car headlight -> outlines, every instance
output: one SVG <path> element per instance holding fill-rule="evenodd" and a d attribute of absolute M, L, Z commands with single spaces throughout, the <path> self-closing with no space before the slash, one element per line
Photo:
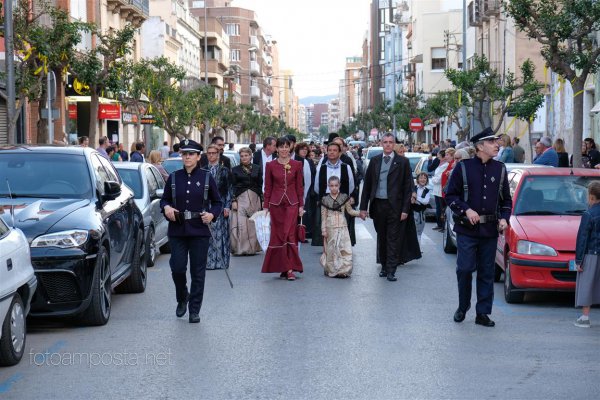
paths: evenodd
<path fill-rule="evenodd" d="M 84 244 L 88 238 L 88 232 L 83 230 L 71 230 L 43 235 L 36 238 L 32 241 L 31 247 L 50 247 L 67 248 L 78 247 Z"/>
<path fill-rule="evenodd" d="M 557 256 L 556 251 L 552 247 L 538 243 L 524 240 L 519 240 L 517 246 L 517 253 L 520 254 L 534 255 L 547 256 Z"/>

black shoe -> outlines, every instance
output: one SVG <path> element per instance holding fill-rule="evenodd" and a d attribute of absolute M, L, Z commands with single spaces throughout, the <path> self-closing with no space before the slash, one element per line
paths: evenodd
<path fill-rule="evenodd" d="M 488 327 L 493 327 L 495 326 L 495 322 L 490 319 L 487 314 L 477 314 L 475 321 L 476 324 Z"/>
<path fill-rule="evenodd" d="M 383 270 L 379 272 L 379 277 L 385 277 L 387 276 L 387 272 L 386 274 L 385 270 Z"/>
<path fill-rule="evenodd" d="M 455 322 L 459 323 L 465 320 L 466 312 L 464 312 L 459 308 L 458 307 L 455 313 L 454 312 L 454 317 L 453 317 Z"/>
<path fill-rule="evenodd" d="M 394 274 L 390 273 L 387 274 L 387 280 L 389 281 L 393 281 L 391 282 L 397 281 L 397 279 Z"/>
<path fill-rule="evenodd" d="M 187 298 L 186 300 L 182 302 L 178 302 L 177 305 L 176 311 L 176 315 L 178 318 L 182 317 L 186 314 L 187 308 L 187 302 L 188 304 Z"/>
<path fill-rule="evenodd" d="M 189 318 L 189 323 L 200 323 L 200 318 L 198 313 L 190 313 Z"/>

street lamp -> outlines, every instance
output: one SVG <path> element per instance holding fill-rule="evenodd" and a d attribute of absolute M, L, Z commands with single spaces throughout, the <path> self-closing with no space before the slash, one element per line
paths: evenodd
<path fill-rule="evenodd" d="M 392 63 L 393 73 L 392 71 L 393 77 L 393 83 L 392 110 L 392 114 L 393 132 L 395 139 L 397 134 L 396 125 L 396 116 L 394 110 L 396 99 L 397 92 L 396 83 L 396 56 L 395 52 L 396 48 L 396 37 L 398 25 L 390 23 L 385 24 L 390 28 L 391 38 L 391 53 Z"/>

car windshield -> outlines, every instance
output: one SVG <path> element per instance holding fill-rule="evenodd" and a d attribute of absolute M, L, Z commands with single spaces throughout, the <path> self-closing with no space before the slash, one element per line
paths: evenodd
<path fill-rule="evenodd" d="M 587 200 L 587 187 L 591 181 L 600 179 L 596 177 L 574 176 L 526 176 L 517 196 L 514 212 L 515 215 L 580 215 L 588 209 Z"/>
<path fill-rule="evenodd" d="M 0 197 L 4 197 L 65 198 L 86 199 L 92 197 L 92 185 L 86 160 L 83 155 L 29 152 L 28 154 L 17 153 L 8 153 L 0 154 Z M 10 191 L 6 183 L 10 185 Z"/>
<path fill-rule="evenodd" d="M 183 161 L 180 157 L 176 159 L 168 159 L 162 162 L 162 165 L 169 174 L 170 174 L 175 171 L 183 168 Z"/>
<path fill-rule="evenodd" d="M 367 154 L 367 159 L 371 159 L 376 156 L 383 153 L 383 149 L 370 149 Z"/>
<path fill-rule="evenodd" d="M 408 158 L 412 172 L 413 171 L 414 173 L 415 169 L 415 168 L 422 157 L 418 156 L 419 157 L 408 157 Z"/>
<path fill-rule="evenodd" d="M 137 169 L 133 169 L 117 168 L 118 171 L 123 181 L 134 193 L 134 197 L 137 199 L 141 199 L 143 196 L 143 191 L 141 178 L 140 173 Z"/>

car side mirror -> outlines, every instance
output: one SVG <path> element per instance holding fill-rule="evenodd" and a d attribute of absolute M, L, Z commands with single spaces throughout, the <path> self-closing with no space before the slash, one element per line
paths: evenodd
<path fill-rule="evenodd" d="M 154 193 L 152 197 L 153 201 L 155 199 L 162 199 L 164 193 L 164 189 L 157 189 Z"/>
<path fill-rule="evenodd" d="M 121 186 L 119 182 L 113 181 L 108 181 L 104 182 L 104 191 L 103 200 L 107 201 L 116 199 L 121 193 Z"/>

